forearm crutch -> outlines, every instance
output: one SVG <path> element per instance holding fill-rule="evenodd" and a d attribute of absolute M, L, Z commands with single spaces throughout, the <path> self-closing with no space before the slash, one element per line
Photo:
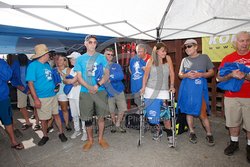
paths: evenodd
<path fill-rule="evenodd" d="M 171 128 L 172 132 L 173 142 L 172 146 L 169 147 L 176 147 L 176 131 L 175 133 L 176 129 L 176 119 L 175 104 L 175 100 L 174 93 L 170 91 L 170 103 L 169 108 L 171 119 Z"/>
<path fill-rule="evenodd" d="M 142 142 L 142 139 L 144 131 L 144 111 L 143 113 L 145 105 L 144 100 L 144 98 L 142 94 L 141 96 L 141 105 L 139 107 L 140 123 L 139 128 L 140 126 L 139 133 L 139 139 L 137 147 L 138 145 L 138 147 L 141 146 Z"/>

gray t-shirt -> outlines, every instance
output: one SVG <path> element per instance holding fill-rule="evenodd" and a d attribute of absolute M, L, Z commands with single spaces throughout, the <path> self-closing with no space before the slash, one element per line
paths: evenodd
<path fill-rule="evenodd" d="M 184 73 L 186 71 L 193 70 L 198 71 L 196 70 L 201 70 L 205 72 L 213 68 L 214 66 L 209 57 L 205 54 L 200 54 L 200 55 L 194 58 L 191 58 L 190 56 L 183 58 L 181 63 L 179 72 L 183 72 Z"/>

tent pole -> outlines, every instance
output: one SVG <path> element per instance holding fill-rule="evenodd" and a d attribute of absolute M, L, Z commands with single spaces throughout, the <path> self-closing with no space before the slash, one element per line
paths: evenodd
<path fill-rule="evenodd" d="M 159 32 L 156 33 L 159 33 L 159 38 L 162 31 L 162 27 L 163 28 L 166 17 L 174 1 L 175 0 L 170 0 L 164 14 L 158 27 L 159 28 Z M 158 36 L 157 37 L 158 39 Z"/>
<path fill-rule="evenodd" d="M 119 64 L 118 61 L 118 54 L 117 47 L 117 43 L 116 42 L 114 43 L 115 49 L 116 61 L 117 64 Z"/>
<path fill-rule="evenodd" d="M 160 27 L 158 27 L 156 28 L 156 32 L 157 40 L 156 38 L 157 42 L 157 43 L 161 41 L 160 36 Z"/>

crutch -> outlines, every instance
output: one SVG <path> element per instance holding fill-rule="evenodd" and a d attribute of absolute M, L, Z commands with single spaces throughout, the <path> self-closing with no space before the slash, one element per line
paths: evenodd
<path fill-rule="evenodd" d="M 172 145 L 169 147 L 175 148 L 176 146 L 176 132 L 175 134 L 176 128 L 176 120 L 175 105 L 175 100 L 174 93 L 170 91 L 170 102 L 169 109 L 171 117 L 171 126 L 173 141 Z"/>
<path fill-rule="evenodd" d="M 142 142 L 142 140 L 144 129 L 144 111 L 143 113 L 145 105 L 144 100 L 144 98 L 142 94 L 141 96 L 141 105 L 139 107 L 140 123 L 139 128 L 140 126 L 139 133 L 139 138 L 137 147 L 141 146 Z"/>

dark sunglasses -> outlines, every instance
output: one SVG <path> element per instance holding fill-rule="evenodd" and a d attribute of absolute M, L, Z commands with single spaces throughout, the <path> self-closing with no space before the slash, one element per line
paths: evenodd
<path fill-rule="evenodd" d="M 88 41 L 89 44 L 97 44 L 97 41 Z"/>
<path fill-rule="evenodd" d="M 185 49 L 193 47 L 195 45 L 185 45 L 184 48 Z"/>

